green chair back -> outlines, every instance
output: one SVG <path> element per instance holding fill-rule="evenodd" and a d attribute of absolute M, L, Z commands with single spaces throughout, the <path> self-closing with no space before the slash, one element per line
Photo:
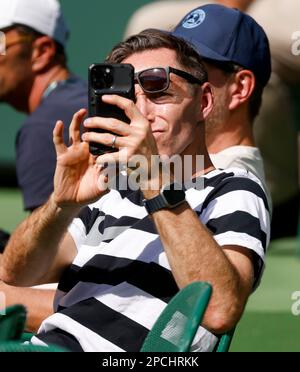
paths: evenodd
<path fill-rule="evenodd" d="M 196 333 L 201 323 L 212 293 L 212 288 L 210 284 L 205 282 L 194 282 L 179 291 L 168 304 L 155 323 L 145 340 L 140 352 L 189 352 L 190 348 Z M 213 351 L 216 352 L 228 352 L 234 332 L 234 329 L 220 336 L 218 342 Z"/>
<path fill-rule="evenodd" d="M 21 344 L 20 342 L 16 341 L 8 341 L 4 342 L 0 342 L 0 352 L 65 352 L 67 351 L 63 349 L 52 345 L 48 347 L 28 344 Z"/>
<path fill-rule="evenodd" d="M 5 315 L 0 315 L 0 342 L 7 341 L 16 340 L 20 339 L 24 330 L 26 319 L 26 310 L 24 306 L 20 305 L 15 305 L 10 307 L 6 308 Z"/>
<path fill-rule="evenodd" d="M 205 282 L 194 282 L 179 291 L 168 304 L 163 311 L 148 334 L 143 344 L 141 351 L 144 352 L 188 352 L 198 328 L 201 322 L 212 293 L 212 288 L 210 284 Z"/>
<path fill-rule="evenodd" d="M 23 344 L 23 342 L 30 340 L 33 334 L 27 333 L 23 333 L 24 331 L 26 320 L 26 308 L 22 305 L 14 305 L 14 306 L 6 308 L 5 315 L 0 315 L 0 352 L 66 352 L 67 350 L 62 348 L 51 345 L 48 347 L 44 346 L 40 346 L 28 344 Z"/>
<path fill-rule="evenodd" d="M 224 334 L 219 338 L 219 340 L 214 350 L 214 352 L 228 352 L 230 347 L 231 343 L 235 330 L 235 328 Z"/>
<path fill-rule="evenodd" d="M 30 342 L 32 337 L 36 334 L 33 333 L 26 332 L 22 333 L 20 340 L 22 342 Z"/>

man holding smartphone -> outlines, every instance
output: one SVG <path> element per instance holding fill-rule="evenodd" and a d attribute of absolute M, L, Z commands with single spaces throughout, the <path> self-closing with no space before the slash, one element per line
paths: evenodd
<path fill-rule="evenodd" d="M 258 286 L 264 265 L 264 256 L 270 237 L 270 218 L 268 204 L 262 184 L 256 177 L 241 169 L 216 170 L 213 166 L 205 146 L 205 120 L 212 110 L 213 100 L 210 86 L 199 56 L 187 43 L 171 35 L 157 30 L 147 30 L 116 46 L 109 57 L 108 62 L 132 64 L 135 70 L 135 102 L 116 95 L 103 96 L 103 102 L 123 109 L 131 125 L 116 119 L 99 117 L 87 119 L 83 125 L 90 130 L 81 137 L 79 130 L 87 110 L 81 110 L 75 114 L 70 127 L 70 147 L 63 141 L 63 123 L 58 121 L 53 134 L 57 155 L 57 164 L 53 193 L 48 203 L 29 217 L 15 232 L 6 250 L 0 275 L 8 284 L 31 285 L 60 279 L 56 302 L 56 313 L 44 322 L 38 335 L 31 340 L 35 344 L 55 344 L 74 351 L 139 351 L 144 339 L 162 310 L 179 289 L 194 281 L 209 281 L 213 287 L 213 294 L 203 322 L 193 345 L 193 350 L 212 350 L 217 341 L 217 335 L 233 328 L 241 317 L 249 295 Z M 146 177 L 141 177 L 138 190 L 107 189 L 106 165 L 128 164 L 136 155 L 142 160 L 140 166 Z M 202 181 L 203 189 L 190 182 L 186 190 L 182 186 L 191 180 L 177 177 L 176 182 L 171 171 L 169 182 L 165 182 L 164 167 L 158 167 L 156 172 L 147 172 L 158 155 L 171 158 L 176 154 L 181 160 L 189 159 L 192 172 L 192 180 Z M 95 157 L 88 152 L 90 142 L 117 148 L 116 152 Z M 203 155 L 203 166 L 197 167 L 196 157 Z M 261 32 L 251 23 L 252 32 Z M 91 128 L 102 129 L 104 133 L 94 132 Z M 128 172 L 137 171 L 131 166 Z M 186 169 L 183 161 L 183 176 Z"/>

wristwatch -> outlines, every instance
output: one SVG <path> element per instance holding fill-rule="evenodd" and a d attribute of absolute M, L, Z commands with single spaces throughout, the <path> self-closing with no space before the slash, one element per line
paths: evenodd
<path fill-rule="evenodd" d="M 163 209 L 171 209 L 176 207 L 184 202 L 185 202 L 185 190 L 184 186 L 178 183 L 171 183 L 173 184 L 168 184 L 162 187 L 160 194 L 155 197 L 151 199 L 144 199 L 143 202 L 148 214 L 152 214 L 157 211 Z"/>

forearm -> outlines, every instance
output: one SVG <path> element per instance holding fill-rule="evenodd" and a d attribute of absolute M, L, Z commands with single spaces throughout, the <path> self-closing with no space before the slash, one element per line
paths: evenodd
<path fill-rule="evenodd" d="M 59 245 L 63 238 L 67 230 L 69 224 L 79 211 L 76 207 L 62 209 L 57 206 L 52 197 L 46 204 L 31 214 L 15 231 L 11 237 L 3 255 L 0 270 L 0 278 L 8 284 L 18 286 L 30 286 L 42 283 L 44 278 L 57 256 L 59 249 Z"/>
<path fill-rule="evenodd" d="M 5 305 L 6 307 L 11 306 L 17 304 L 22 304 L 26 307 L 27 311 L 26 324 L 25 330 L 28 332 L 36 333 L 38 330 L 43 320 L 45 319 L 53 313 L 53 303 L 55 292 L 54 290 L 45 290 L 30 288 L 21 288 L 9 286 L 4 284 L 5 283 L 0 282 L 0 291 L 4 293 L 6 302 Z"/>
<path fill-rule="evenodd" d="M 238 321 L 243 309 L 248 293 L 240 289 L 240 284 L 239 275 L 221 248 L 215 241 L 204 225 L 199 221 L 197 216 L 193 210 L 187 204 L 179 206 L 174 210 L 162 210 L 152 215 L 163 245 L 177 285 L 181 288 L 194 281 L 207 281 L 213 286 L 213 294 L 204 319 L 204 325 L 208 328 L 215 332 L 222 332 L 229 329 Z"/>

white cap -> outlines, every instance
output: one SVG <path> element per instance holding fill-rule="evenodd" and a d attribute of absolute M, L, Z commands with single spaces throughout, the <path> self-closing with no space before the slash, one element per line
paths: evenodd
<path fill-rule="evenodd" d="M 21 24 L 25 26 L 28 26 L 44 35 L 48 35 L 56 41 L 65 46 L 69 34 L 69 30 L 61 10 L 60 3 L 56 0 L 0 0 L 0 30 L 14 25 L 15 24 Z"/>

